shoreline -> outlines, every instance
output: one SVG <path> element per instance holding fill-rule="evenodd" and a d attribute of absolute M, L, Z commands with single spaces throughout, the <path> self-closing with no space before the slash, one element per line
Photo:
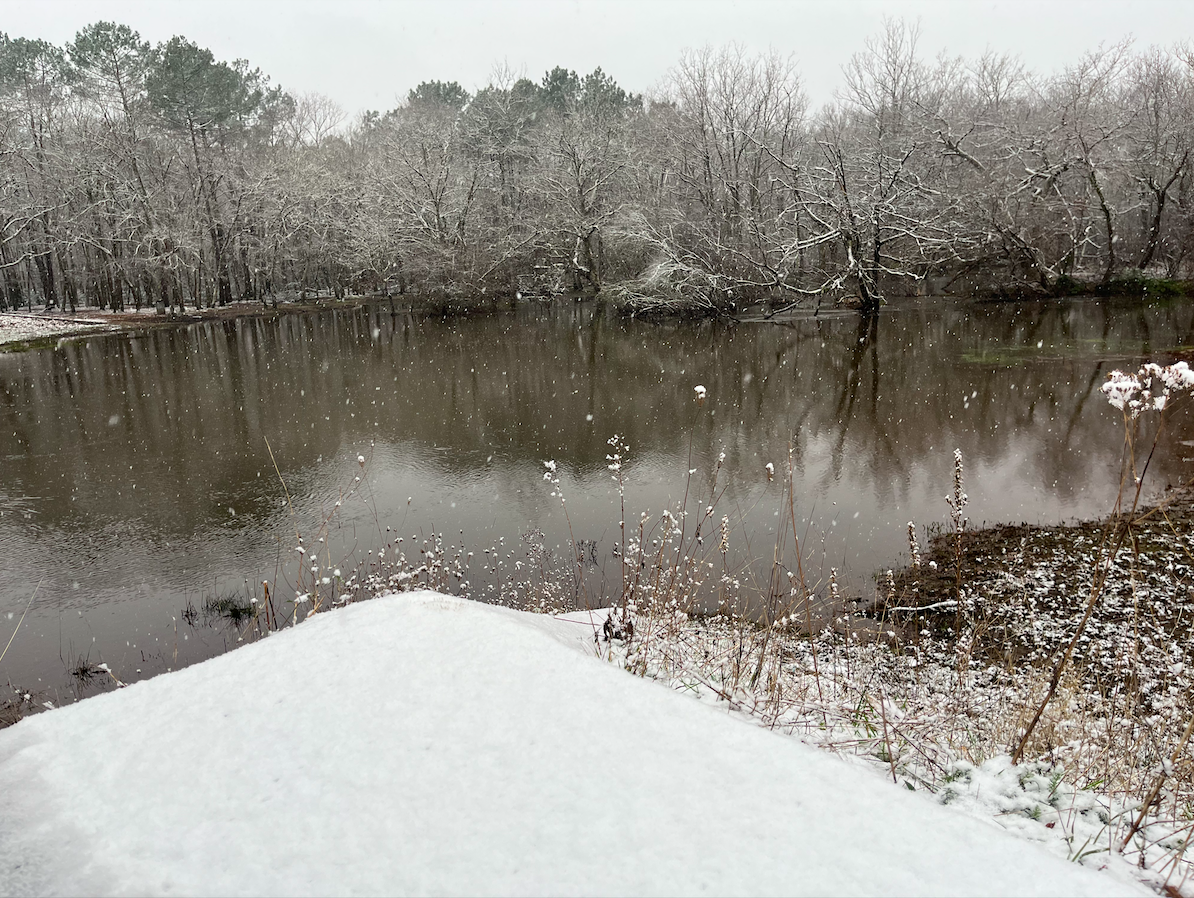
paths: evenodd
<path fill-rule="evenodd" d="M 203 321 L 266 317 L 317 310 L 330 307 L 351 308 L 376 300 L 380 297 L 354 297 L 350 299 L 319 298 L 290 303 L 274 308 L 267 308 L 255 301 L 236 302 L 222 307 L 189 310 L 185 312 L 159 314 L 152 308 L 118 311 L 91 309 L 78 312 L 74 316 L 64 312 L 0 312 L 0 353 L 51 347 L 56 340 L 83 337 L 108 333 L 133 332 Z"/>
<path fill-rule="evenodd" d="M 962 572 L 967 625 L 958 639 L 954 610 L 939 607 L 956 587 L 950 533 L 936 534 L 917 569 L 903 568 L 896 579 L 896 605 L 913 610 L 894 622 L 889 601 L 809 637 L 801 633 L 800 607 L 791 603 L 770 625 L 728 609 L 712 617 L 692 617 L 658 603 L 632 613 L 632 627 L 604 627 L 591 644 L 615 667 L 859 763 L 907 790 L 983 818 L 1072 859 L 1095 853 L 1095 865 L 1140 868 L 1134 875 L 1160 892 L 1191 870 L 1184 857 L 1190 809 L 1194 807 L 1194 762 L 1178 736 L 1194 713 L 1194 648 L 1186 640 L 1194 614 L 1194 491 L 1178 488 L 1132 516 L 1135 546 L 1110 561 L 1097 612 L 1086 641 L 1020 764 L 1007 758 L 1014 740 L 1045 691 L 1049 666 L 1072 633 L 1077 613 L 1089 598 L 1091 566 L 1111 517 L 1052 526 L 1003 524 L 965 532 Z M 376 594 L 336 610 L 335 617 L 384 599 Z M 1166 787 L 1161 799 L 1140 801 L 1160 775 Z M 541 627 L 572 615 L 547 613 Z M 870 639 L 852 624 L 875 625 Z M 916 613 L 912 599 L 933 609 Z M 1190 894 L 1178 885 L 1168 894 Z"/>
<path fill-rule="evenodd" d="M 1172 487 L 1133 512 L 1053 525 L 1001 523 L 963 532 L 960 569 L 953 532 L 934 533 L 918 567 L 911 563 L 894 572 L 894 589 L 880 595 L 864 616 L 896 629 L 898 641 L 914 640 L 928 628 L 934 638 L 956 643 L 957 589 L 960 582 L 965 613 L 974 623 L 972 650 L 981 661 L 1007 667 L 1048 665 L 1065 643 L 1061 638 L 1097 592 L 1095 627 L 1075 660 L 1087 685 L 1140 687 L 1138 671 L 1129 675 L 1120 643 L 1130 636 L 1132 664 L 1143 664 L 1160 643 L 1185 648 L 1194 620 L 1194 487 Z M 1130 534 L 1113 559 L 1106 548 L 1117 528 L 1127 528 Z M 1194 652 L 1182 664 L 1194 666 Z M 1163 666 L 1167 661 L 1158 655 L 1153 662 Z"/>
<path fill-rule="evenodd" d="M 619 314 L 648 321 L 718 320 L 739 324 L 782 322 L 794 316 L 851 313 L 864 317 L 881 313 L 882 309 L 867 312 L 852 305 L 831 302 L 825 305 L 810 297 L 808 302 L 787 309 L 781 316 L 770 310 L 767 303 L 744 306 L 731 316 L 719 311 L 715 315 L 698 309 L 642 310 L 620 306 L 608 296 L 563 294 L 546 296 L 480 296 L 474 304 L 432 294 L 407 293 L 400 296 L 360 295 L 342 297 L 315 296 L 308 299 L 280 300 L 268 307 L 257 300 L 236 300 L 224 306 L 189 309 L 181 313 L 158 313 L 153 307 L 116 311 L 86 308 L 71 314 L 64 311 L 0 311 L 0 353 L 52 347 L 56 341 L 106 333 L 133 332 L 202 321 L 271 317 L 335 308 L 349 309 L 388 301 L 394 311 L 410 314 L 461 316 L 498 311 L 524 303 L 588 302 L 613 303 Z M 1075 301 L 1134 301 L 1142 305 L 1152 305 L 1188 293 L 1152 292 L 1085 292 L 1006 296 L 969 295 L 893 296 L 894 301 L 921 301 L 934 298 L 946 303 L 967 302 L 979 305 L 1017 303 L 1065 303 Z"/>
<path fill-rule="evenodd" d="M 90 316 L 74 316 L 4 312 L 0 314 L 0 352 L 22 350 L 39 346 L 60 339 L 112 332 L 119 329 L 110 322 Z"/>

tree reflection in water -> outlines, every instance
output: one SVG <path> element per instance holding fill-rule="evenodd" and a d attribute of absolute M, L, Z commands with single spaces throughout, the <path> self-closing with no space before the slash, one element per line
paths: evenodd
<path fill-rule="evenodd" d="M 525 305 L 512 312 L 443 320 L 393 312 L 390 306 L 208 323 L 64 344 L 57 349 L 0 357 L 0 552 L 0 614 L 22 609 L 37 581 L 45 582 L 1 673 L 14 682 L 59 681 L 64 659 L 90 649 L 132 678 L 223 650 L 224 636 L 175 630 L 175 619 L 188 600 L 283 576 L 296 529 L 265 446 L 268 439 L 304 530 L 312 532 L 356 472 L 358 452 L 370 458 L 359 501 L 344 503 L 335 520 L 331 551 L 361 557 L 391 534 L 423 537 L 434 530 L 478 553 L 539 528 L 549 549 L 568 542 L 562 511 L 541 482 L 544 460 L 557 462 L 574 535 L 595 562 L 608 568 L 619 521 L 616 488 L 607 471 L 607 439 L 617 432 L 631 448 L 625 464 L 628 517 L 674 505 L 683 497 L 690 452 L 699 494 L 724 449 L 722 511 L 738 520 L 731 542 L 742 557 L 767 557 L 780 513 L 781 477 L 768 484 L 765 464 L 784 470 L 790 441 L 795 465 L 797 514 L 815 578 L 837 567 L 848 590 L 866 593 L 874 570 L 896 564 L 907 546 L 906 523 L 943 520 L 955 447 L 966 457 L 971 516 L 979 521 L 1053 522 L 1105 512 L 1117 489 L 1121 433 L 1116 417 L 1096 393 L 1111 367 L 1178 358 L 1194 343 L 1194 304 L 1138 306 L 1090 301 L 988 305 L 922 299 L 894 304 L 869 317 L 846 311 L 751 324 L 622 320 L 591 304 Z M 1176 414 L 1154 468 L 1158 486 L 1187 474 L 1189 415 Z M 693 400 L 696 383 L 709 390 L 702 406 Z"/>

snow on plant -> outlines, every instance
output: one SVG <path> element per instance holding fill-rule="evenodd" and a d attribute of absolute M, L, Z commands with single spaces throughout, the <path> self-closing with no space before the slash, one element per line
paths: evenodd
<path fill-rule="evenodd" d="M 1123 412 L 1129 420 L 1134 420 L 1144 413 L 1150 411 L 1164 411 L 1173 395 L 1188 392 L 1194 388 L 1194 372 L 1185 361 L 1180 361 L 1168 366 L 1162 366 L 1155 363 L 1144 364 L 1135 374 L 1116 370 L 1111 372 L 1101 389 L 1110 404 Z"/>
<path fill-rule="evenodd" d="M 719 526 L 715 508 L 722 489 L 717 481 L 725 461 L 725 452 L 720 452 L 713 467 L 708 498 L 701 499 L 702 488 L 694 479 L 698 468 L 689 468 L 684 499 L 674 508 L 665 508 L 656 514 L 641 510 L 635 527 L 627 514 L 626 459 L 630 449 L 622 437 L 616 434 L 608 440 L 607 468 L 618 487 L 619 503 L 618 538 L 611 551 L 620 568 L 616 594 L 610 596 L 582 594 L 585 607 L 611 605 L 603 633 L 606 639 L 626 643 L 631 658 L 640 657 L 638 643 L 645 645 L 687 620 L 691 611 L 717 596 L 723 603 L 728 592 L 736 592 L 737 584 L 728 571 L 729 516 L 723 516 Z M 722 581 L 718 593 L 704 591 L 715 564 L 709 558 L 715 550 L 722 555 Z M 580 558 L 589 550 L 587 542 L 576 553 Z M 710 540 L 715 527 L 718 539 Z M 639 615 L 647 626 L 638 626 Z M 628 663 L 636 672 L 644 672 Z"/>
<path fill-rule="evenodd" d="M 554 460 L 550 460 L 543 463 L 546 469 L 542 478 L 552 486 L 551 497 L 560 499 L 561 504 L 565 504 L 565 499 L 560 482 L 558 471 L 558 466 Z"/>
<path fill-rule="evenodd" d="M 909 521 L 907 526 L 910 552 L 910 556 L 911 566 L 916 570 L 920 569 L 922 560 L 920 549 L 917 538 L 915 525 L 914 521 Z"/>
<path fill-rule="evenodd" d="M 619 504 L 619 540 L 618 547 L 621 558 L 625 561 L 627 554 L 627 545 L 625 511 L 625 483 L 623 471 L 623 458 L 629 451 L 629 446 L 618 434 L 614 434 L 607 442 L 611 451 L 606 457 L 608 463 L 607 467 L 618 486 Z M 626 605 L 629 600 L 627 593 L 627 572 L 625 562 L 621 567 L 622 613 L 626 614 Z"/>
<path fill-rule="evenodd" d="M 1138 556 L 1137 528 L 1147 515 L 1138 515 L 1144 479 L 1158 444 L 1166 411 L 1174 394 L 1188 393 L 1194 385 L 1194 374 L 1185 362 L 1178 362 L 1168 366 L 1146 363 L 1134 374 L 1113 370 L 1102 389 L 1110 404 L 1122 412 L 1125 426 L 1125 452 L 1121 488 L 1091 572 L 1089 594 L 1072 635 L 1057 656 L 1047 689 L 1012 752 L 1013 761 L 1021 761 L 1042 716 L 1059 688 L 1061 678 L 1081 643 L 1089 640 L 1088 628 L 1099 623 L 1096 614 L 1106 603 L 1108 577 L 1121 551 L 1127 550 L 1135 560 Z M 1142 467 L 1138 471 L 1138 423 L 1141 415 L 1150 411 L 1157 412 L 1159 420 Z M 1126 498 L 1124 489 L 1129 473 L 1135 489 Z"/>
<path fill-rule="evenodd" d="M 1127 866 L 1119 848 L 1138 813 L 1138 769 L 1164 768 L 1163 760 L 1149 761 L 1150 746 L 1138 727 L 1149 727 L 1145 720 L 1125 729 L 1122 700 L 1101 696 L 1068 680 L 1047 725 L 1047 739 L 1055 748 L 1044 757 L 1013 764 L 1006 754 L 1007 740 L 1047 674 L 1029 666 L 1017 669 L 1000 664 L 975 664 L 969 677 L 959 681 L 950 640 L 927 637 L 908 643 L 861 642 L 827 629 L 808 637 L 798 616 L 787 612 L 768 628 L 740 614 L 722 614 L 666 626 L 645 612 L 635 618 L 641 635 L 653 628 L 654 638 L 611 643 L 609 653 L 633 672 L 654 678 L 685 694 L 716 703 L 767 728 L 794 735 L 832 751 L 869 761 L 904 788 L 935 794 L 936 800 L 991 819 L 1031 840 L 1049 844 L 1068 858 Z M 1169 810 L 1152 804 L 1129 846 L 1129 859 L 1142 869 L 1136 874 L 1159 887 L 1174 864 L 1173 882 L 1179 882 L 1190 868 L 1181 857 L 1191 826 L 1175 796 L 1165 796 Z M 829 592 L 837 588 L 837 570 L 830 572 Z"/>
<path fill-rule="evenodd" d="M 964 471 L 963 456 L 960 449 L 955 449 L 954 456 L 954 467 L 953 490 L 952 495 L 946 497 L 946 501 L 951 510 L 951 521 L 954 531 L 959 534 L 964 530 L 967 522 L 964 516 L 964 509 L 968 503 L 968 496 L 964 490 Z"/>
<path fill-rule="evenodd" d="M 954 456 L 953 488 L 952 495 L 945 497 L 950 510 L 950 515 L 953 534 L 955 570 L 955 594 L 956 608 L 955 631 L 960 634 L 963 626 L 965 609 L 961 573 L 963 553 L 963 535 L 968 522 L 963 512 L 968 502 L 968 497 L 964 489 L 964 469 L 963 456 L 960 449 L 955 449 Z"/>

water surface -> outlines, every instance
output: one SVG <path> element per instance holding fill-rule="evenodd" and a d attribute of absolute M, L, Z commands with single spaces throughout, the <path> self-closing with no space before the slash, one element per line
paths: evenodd
<path fill-rule="evenodd" d="M 835 565 L 853 593 L 872 591 L 874 571 L 899 563 L 906 550 L 906 523 L 944 521 L 955 447 L 963 450 L 971 521 L 1055 522 L 1104 514 L 1117 491 L 1123 427 L 1097 391 L 1110 369 L 1183 357 L 1194 344 L 1194 305 L 1187 302 L 1147 306 L 1081 300 L 1044 304 L 988 305 L 927 300 L 894 304 L 869 321 L 848 313 L 737 325 L 621 320 L 588 304 L 528 305 L 507 313 L 442 320 L 393 313 L 389 305 L 198 324 L 63 343 L 55 349 L 0 356 L 0 631 L 5 643 L 36 587 L 34 603 L 0 670 L 0 681 L 66 701 L 69 669 L 81 659 L 106 663 L 128 681 L 222 651 L 236 633 L 189 625 L 179 617 L 185 605 L 269 580 L 281 598 L 293 578 L 296 532 L 312 534 L 330 518 L 332 563 L 366 554 L 401 533 L 408 546 L 434 532 L 482 557 L 486 548 L 518 554 L 530 533 L 563 558 L 570 533 L 608 570 L 620 512 L 606 457 L 614 433 L 631 446 L 626 465 L 628 518 L 710 495 L 709 473 L 725 451 L 718 514 L 732 515 L 737 557 L 767 559 L 784 506 L 781 485 L 791 449 L 798 523 L 816 578 Z M 1159 487 L 1188 475 L 1192 427 L 1179 409 L 1149 475 Z M 541 476 L 548 460 L 558 463 L 568 516 Z M 474 563 L 468 577 L 474 595 L 494 590 L 493 581 Z M 693 400 L 698 383 L 709 391 L 703 407 Z"/>

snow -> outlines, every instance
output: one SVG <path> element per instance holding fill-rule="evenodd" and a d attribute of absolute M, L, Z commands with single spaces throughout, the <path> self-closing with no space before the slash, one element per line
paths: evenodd
<path fill-rule="evenodd" d="M 1154 410 L 1160 412 L 1164 411 L 1171 394 L 1190 391 L 1194 386 L 1194 373 L 1186 362 L 1182 361 L 1166 367 L 1153 363 L 1144 364 L 1136 374 L 1115 370 L 1110 373 L 1101 389 L 1110 404 L 1133 419 L 1143 412 Z"/>
<path fill-rule="evenodd" d="M 23 313 L 0 313 L 0 344 L 25 341 L 54 336 L 63 336 L 88 332 L 98 332 L 110 329 L 105 323 L 75 317 L 55 316 Z"/>
<path fill-rule="evenodd" d="M 554 619 L 422 592 L 387 597 L 327 613 L 224 656 L 25 720 L 0 733 L 0 893 L 344 894 L 348 893 L 603 894 L 1150 894 L 1141 887 L 1066 861 L 996 826 L 892 785 L 865 769 L 629 674 L 595 656 L 594 636 L 602 621 L 583 612 Z"/>

